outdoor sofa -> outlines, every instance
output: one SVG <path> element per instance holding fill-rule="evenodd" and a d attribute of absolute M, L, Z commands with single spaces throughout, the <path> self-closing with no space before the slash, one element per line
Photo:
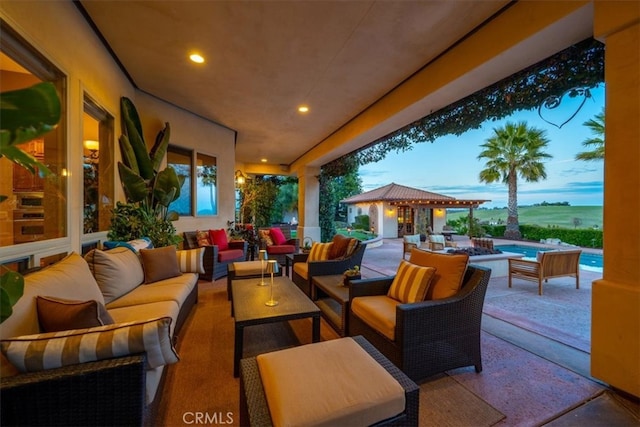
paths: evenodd
<path fill-rule="evenodd" d="M 244 240 L 228 240 L 226 231 L 222 230 L 192 231 L 183 232 L 183 245 L 184 249 L 191 249 L 204 248 L 203 263 L 204 269 L 204 273 L 199 276 L 203 280 L 212 281 L 227 275 L 227 265 L 233 262 L 245 261 L 247 257 L 248 243 Z M 202 233 L 206 237 L 203 241 Z M 210 237 L 215 236 L 215 240 Z"/>
<path fill-rule="evenodd" d="M 13 307 L 13 314 L 1 324 L 2 368 L 0 425 L 130 425 L 153 424 L 166 372 L 165 365 L 177 362 L 178 357 L 173 346 L 187 317 L 197 301 L 197 272 L 201 270 L 201 251 L 176 251 L 174 247 L 144 250 L 137 254 L 126 248 L 121 247 L 106 251 L 93 250 L 83 258 L 74 252 L 52 265 L 25 276 L 24 294 Z M 57 348 L 65 348 L 65 352 L 56 356 Z"/>

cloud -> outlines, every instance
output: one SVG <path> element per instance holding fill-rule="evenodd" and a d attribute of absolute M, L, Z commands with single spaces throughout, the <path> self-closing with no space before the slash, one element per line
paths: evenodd
<path fill-rule="evenodd" d="M 567 169 L 564 169 L 558 172 L 558 176 L 573 176 L 581 174 L 598 172 L 602 172 L 602 168 L 595 167 L 593 166 L 589 166 L 585 165 L 584 167 L 575 167 Z"/>

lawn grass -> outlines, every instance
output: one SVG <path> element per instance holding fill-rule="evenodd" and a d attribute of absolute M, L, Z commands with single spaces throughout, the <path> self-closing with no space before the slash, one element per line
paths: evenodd
<path fill-rule="evenodd" d="M 564 228 L 593 228 L 594 226 L 601 229 L 603 221 L 603 208 L 600 206 L 526 206 L 518 208 L 519 223 L 523 224 L 545 226 L 554 226 Z M 501 221 L 506 224 L 507 214 L 507 208 L 499 209 L 477 209 L 473 211 L 473 216 L 481 221 Z M 469 214 L 469 210 L 447 210 L 447 219 L 456 219 Z M 581 224 L 575 227 L 574 222 L 574 218 L 581 219 Z"/>
<path fill-rule="evenodd" d="M 367 241 L 377 236 L 371 232 L 367 232 L 363 230 L 353 230 L 349 231 L 345 228 L 339 228 L 335 231 L 339 234 L 346 236 L 355 238 L 361 241 Z"/>

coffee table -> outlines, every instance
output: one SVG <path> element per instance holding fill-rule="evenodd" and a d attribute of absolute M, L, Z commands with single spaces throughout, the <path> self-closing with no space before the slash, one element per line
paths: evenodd
<path fill-rule="evenodd" d="M 233 295 L 232 299 L 235 327 L 234 360 L 234 378 L 239 376 L 239 364 L 243 354 L 244 328 L 248 326 L 285 321 L 304 318 L 312 318 L 312 341 L 317 343 L 320 339 L 320 310 L 290 279 L 281 276 L 274 278 L 274 299 L 278 301 L 278 305 L 271 307 L 264 304 L 270 297 L 270 286 L 258 286 L 255 279 L 234 280 L 231 285 Z"/>
<path fill-rule="evenodd" d="M 324 276 L 313 276 L 311 293 L 316 305 L 319 307 L 326 321 L 338 332 L 340 336 L 346 336 L 348 332 L 349 292 L 349 287 L 343 285 L 343 275 L 328 275 Z"/>

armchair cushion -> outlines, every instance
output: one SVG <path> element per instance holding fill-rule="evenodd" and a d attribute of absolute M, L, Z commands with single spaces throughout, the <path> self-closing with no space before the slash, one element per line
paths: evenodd
<path fill-rule="evenodd" d="M 390 297 L 403 303 L 412 303 L 424 300 L 432 280 L 436 271 L 435 267 L 425 267 L 412 264 L 402 259 L 387 295 Z"/>
<path fill-rule="evenodd" d="M 139 258 L 135 253 L 125 247 L 119 247 L 106 251 L 95 249 L 89 252 L 85 257 L 90 269 L 93 274 L 104 297 L 105 305 L 114 300 L 129 292 L 145 281 L 144 271 Z"/>
<path fill-rule="evenodd" d="M 74 329 L 96 327 L 115 323 L 103 304 L 95 300 L 83 301 L 71 300 L 42 296 L 37 296 L 36 300 L 36 304 L 38 315 L 38 320 L 42 331 L 47 332 L 54 332 Z"/>
<path fill-rule="evenodd" d="M 435 267 L 436 269 L 431 285 L 428 289 L 426 299 L 431 300 L 443 299 L 457 294 L 462 284 L 469 258 L 467 254 L 440 254 L 416 249 L 412 249 L 409 262 L 422 266 L 426 266 Z"/>
<path fill-rule="evenodd" d="M 288 254 L 293 253 L 297 250 L 296 249 L 295 245 L 292 245 L 287 244 L 283 245 L 275 245 L 267 246 L 267 253 L 275 255 L 280 254 Z"/>
<path fill-rule="evenodd" d="M 420 241 L 420 234 L 417 234 L 413 235 L 404 235 L 403 238 L 403 242 L 406 243 L 411 243 L 417 245 L 415 246 L 419 246 L 421 242 Z"/>
<path fill-rule="evenodd" d="M 219 251 L 223 251 L 228 249 L 229 245 L 227 235 L 225 229 L 219 229 L 215 230 L 209 230 L 209 239 L 211 242 L 211 244 L 218 246 Z"/>
<path fill-rule="evenodd" d="M 274 227 L 269 230 L 270 231 L 270 235 L 272 240 L 275 245 L 282 245 L 286 244 L 287 240 L 281 229 L 277 227 Z"/>
<path fill-rule="evenodd" d="M 351 302 L 351 311 L 372 328 L 376 330 L 391 340 L 395 341 L 396 312 L 396 308 L 401 302 L 385 295 L 376 295 L 374 296 L 366 296 L 353 298 Z"/>
<path fill-rule="evenodd" d="M 347 256 L 347 252 L 352 241 L 358 242 L 355 239 L 344 236 L 340 234 L 335 234 L 332 240 L 333 245 L 331 247 L 328 255 L 328 259 L 341 259 Z"/>
<path fill-rule="evenodd" d="M 240 258 L 244 257 L 244 251 L 241 249 L 226 249 L 228 250 L 220 251 L 218 254 L 218 261 L 221 262 L 227 262 L 239 259 Z"/>
<path fill-rule="evenodd" d="M 175 246 L 169 246 L 165 247 L 152 249 L 144 249 L 140 251 L 141 259 L 144 272 L 145 283 L 151 283 L 170 278 L 180 276 L 181 272 L 178 264 L 177 253 Z"/>
<path fill-rule="evenodd" d="M 307 262 L 318 261 L 325 261 L 330 259 L 329 254 L 333 245 L 333 242 L 323 243 L 314 242 L 312 246 L 311 250 L 307 259 Z"/>
<path fill-rule="evenodd" d="M 21 372 L 33 372 L 81 363 L 106 359 L 146 352 L 147 356 L 147 368 L 152 369 L 167 364 L 175 363 L 179 360 L 169 335 L 171 320 L 170 316 L 141 322 L 130 322 L 85 329 L 78 329 L 62 332 L 47 333 L 23 336 L 2 340 L 0 344 L 2 352 L 13 365 Z"/>
<path fill-rule="evenodd" d="M 209 231 L 196 230 L 196 234 L 197 244 L 199 247 L 203 247 L 208 246 L 212 244 L 210 239 L 209 236 Z"/>
<path fill-rule="evenodd" d="M 200 247 L 201 248 L 195 249 L 179 250 L 176 252 L 180 271 L 183 273 L 193 273 L 204 274 L 205 272 L 203 264 L 204 248 Z"/>

